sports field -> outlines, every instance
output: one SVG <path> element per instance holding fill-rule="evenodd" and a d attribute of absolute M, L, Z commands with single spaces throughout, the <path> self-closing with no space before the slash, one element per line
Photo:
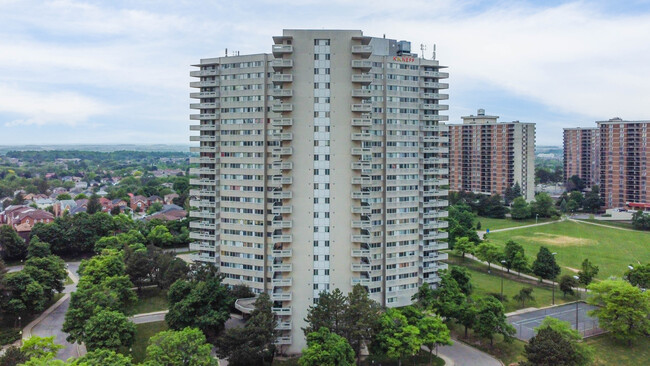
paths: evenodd
<path fill-rule="evenodd" d="M 575 274 L 581 267 L 581 263 L 585 258 L 589 258 L 591 262 L 600 267 L 600 271 L 597 278 L 604 279 L 613 276 L 621 277 L 627 269 L 627 266 L 650 262 L 650 232 L 621 230 L 614 228 L 603 227 L 580 222 L 564 221 L 551 224 L 508 231 L 489 233 L 489 240 L 503 247 L 508 240 L 514 240 L 525 248 L 526 254 L 532 263 L 540 247 L 545 245 L 550 250 L 557 253 L 556 258 L 562 269 L 562 274 Z"/>

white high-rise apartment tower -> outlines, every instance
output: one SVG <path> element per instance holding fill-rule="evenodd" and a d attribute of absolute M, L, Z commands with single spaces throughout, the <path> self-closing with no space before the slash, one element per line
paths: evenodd
<path fill-rule="evenodd" d="M 387 307 L 408 305 L 421 283 L 437 284 L 446 254 L 438 252 L 446 247 L 446 232 L 448 169 L 448 146 L 447 127 L 438 123 L 449 118 L 439 113 L 449 108 L 440 102 L 449 96 L 440 92 L 449 85 L 439 81 L 448 77 L 437 61 L 411 53 L 410 42 L 364 36 L 359 30 L 285 30 L 282 36 L 273 37 L 272 53 L 202 59 L 190 75 L 198 79 L 189 85 L 198 90 L 190 94 L 196 101 L 190 129 L 201 133 L 190 138 L 200 144 L 191 150 L 200 156 L 192 159 L 191 200 L 191 249 L 200 251 L 192 259 L 216 264 L 230 285 L 244 284 L 259 292 L 268 292 L 274 302 L 281 335 L 277 342 L 283 353 L 298 353 L 306 345 L 302 331 L 308 307 L 316 301 L 320 292 L 338 289 L 347 294 L 356 283 L 366 287 L 372 298 Z"/>

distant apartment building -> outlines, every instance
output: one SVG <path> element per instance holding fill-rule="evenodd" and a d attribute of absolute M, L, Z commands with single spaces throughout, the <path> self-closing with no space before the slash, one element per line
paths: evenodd
<path fill-rule="evenodd" d="M 524 198 L 528 201 L 534 200 L 535 171 L 534 167 L 535 151 L 535 123 L 507 122 L 498 122 L 498 116 L 486 115 L 484 109 L 479 109 L 477 115 L 473 115 L 462 117 L 463 124 L 448 124 L 449 130 L 449 168 L 450 191 L 466 191 L 485 194 L 498 194 L 503 197 L 507 188 L 519 183 Z"/>
<path fill-rule="evenodd" d="M 564 175 L 565 183 L 567 183 L 571 177 L 575 176 L 579 177 L 587 188 L 599 183 L 599 175 L 600 171 L 599 160 L 599 135 L 598 128 L 565 128 L 563 135 L 564 157 Z"/>
<path fill-rule="evenodd" d="M 438 271 L 444 268 L 447 228 L 448 142 L 447 127 L 438 122 L 448 120 L 441 112 L 448 110 L 444 66 L 410 52 L 410 42 L 364 36 L 359 30 L 285 30 L 281 36 L 273 37 L 272 53 L 201 59 L 190 75 L 198 79 L 190 83 L 193 99 L 190 130 L 200 133 L 190 139 L 200 145 L 191 149 L 200 156 L 191 158 L 190 227 L 191 249 L 199 251 L 191 258 L 218 266 L 228 285 L 245 284 L 257 293 L 268 292 L 274 304 L 273 310 L 279 318 L 277 344 L 284 353 L 299 353 L 306 344 L 302 330 L 308 307 L 317 300 L 320 292 L 338 289 L 347 294 L 358 283 L 366 288 L 374 300 L 387 307 L 408 305 L 421 283 L 438 284 Z"/>

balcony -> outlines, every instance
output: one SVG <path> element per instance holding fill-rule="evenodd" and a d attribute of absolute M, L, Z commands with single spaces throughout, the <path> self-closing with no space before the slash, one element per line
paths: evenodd
<path fill-rule="evenodd" d="M 438 93 L 420 93 L 420 97 L 424 99 L 432 99 L 445 100 L 449 98 L 449 96 L 448 94 Z"/>
<path fill-rule="evenodd" d="M 292 264 L 288 263 L 286 264 L 276 264 L 272 265 L 272 272 L 291 272 L 292 270 Z"/>
<path fill-rule="evenodd" d="M 351 256 L 356 258 L 369 257 L 370 257 L 370 250 L 364 249 L 353 249 L 351 252 Z"/>
<path fill-rule="evenodd" d="M 215 201 L 205 200 L 190 200 L 189 204 L 190 204 L 191 207 L 200 208 L 213 208 L 217 205 Z M 190 227 L 192 227 L 191 224 Z M 210 228 L 213 229 L 215 228 Z"/>
<path fill-rule="evenodd" d="M 372 181 L 370 177 L 352 177 L 351 182 L 351 184 L 356 185 L 368 185 L 372 183 Z"/>
<path fill-rule="evenodd" d="M 354 83 L 366 84 L 370 84 L 371 83 L 373 79 L 373 75 L 367 74 L 353 74 L 351 77 L 351 81 Z"/>
<path fill-rule="evenodd" d="M 292 206 L 273 206 L 272 209 L 272 214 L 291 214 L 292 212 Z"/>
<path fill-rule="evenodd" d="M 352 54 L 356 54 L 368 57 L 372 54 L 372 46 L 368 45 L 353 45 L 351 49 Z"/>
<path fill-rule="evenodd" d="M 282 127 L 283 126 L 292 126 L 293 124 L 293 119 L 291 118 L 272 118 L 271 121 L 271 125 L 274 126 Z"/>
<path fill-rule="evenodd" d="M 435 233 L 431 233 L 425 234 L 423 236 L 423 240 L 440 240 L 447 239 L 448 237 L 448 233 L 446 232 L 439 232 Z"/>
<path fill-rule="evenodd" d="M 370 241 L 370 235 L 357 235 L 353 234 L 352 236 L 351 234 L 351 241 L 357 243 L 366 243 Z"/>
<path fill-rule="evenodd" d="M 425 121 L 448 121 L 449 117 L 445 115 L 439 115 L 427 114 L 423 114 L 425 115 L 420 115 L 420 120 Z"/>
<path fill-rule="evenodd" d="M 216 69 L 214 70 L 200 70 L 190 71 L 190 76 L 195 77 L 215 76 L 217 75 L 217 71 Z"/>
<path fill-rule="evenodd" d="M 208 186 L 215 186 L 216 184 L 216 180 L 210 179 L 190 179 L 190 185 L 194 185 L 199 186 L 197 185 Z"/>
<path fill-rule="evenodd" d="M 290 54 L 294 51 L 292 45 L 273 45 L 272 48 L 272 52 L 274 57 L 276 58 L 280 58 L 284 55 L 286 54 Z"/>
<path fill-rule="evenodd" d="M 191 175 L 212 175 L 216 174 L 216 169 L 208 168 L 190 168 L 189 173 Z"/>
<path fill-rule="evenodd" d="M 195 88 L 211 87 L 215 87 L 219 84 L 218 83 L 216 80 L 213 80 L 209 81 L 200 81 L 190 82 L 190 87 Z"/>
<path fill-rule="evenodd" d="M 198 147 L 192 146 L 194 147 L 190 147 L 190 152 L 199 153 L 215 153 L 216 149 L 216 147 L 214 146 L 202 146 Z"/>
<path fill-rule="evenodd" d="M 280 176 L 273 176 L 271 180 L 273 183 L 285 185 L 289 185 L 293 183 L 293 181 L 292 177 L 288 176 L 290 177 Z"/>
<path fill-rule="evenodd" d="M 292 311 L 291 307 L 274 307 L 273 306 L 272 311 L 275 315 L 282 316 L 288 316 L 292 315 Z"/>
<path fill-rule="evenodd" d="M 371 197 L 371 192 L 361 191 L 352 191 L 351 194 L 351 198 L 354 199 L 367 199 Z"/>
<path fill-rule="evenodd" d="M 190 141 L 195 142 L 215 142 L 219 141 L 219 136 L 213 135 L 202 135 L 198 136 L 190 136 Z"/>
<path fill-rule="evenodd" d="M 424 224 L 422 224 L 422 228 L 425 229 L 444 229 L 448 227 L 448 222 L 446 221 L 434 221 Z"/>
<path fill-rule="evenodd" d="M 290 103 L 276 103 L 271 106 L 272 113 L 273 112 L 277 113 L 286 112 L 291 112 L 293 109 L 293 105 Z"/>
<path fill-rule="evenodd" d="M 192 253 L 194 254 L 190 254 L 190 258 L 192 261 L 199 262 L 214 263 L 218 263 L 219 261 L 219 256 L 210 256 L 209 254 L 205 253 Z"/>
<path fill-rule="evenodd" d="M 275 258 L 288 258 L 292 257 L 292 249 L 285 249 L 281 250 L 273 250 L 272 252 L 272 256 Z"/>
<path fill-rule="evenodd" d="M 217 91 L 213 91 L 211 92 L 200 92 L 190 93 L 190 98 L 197 99 L 214 98 L 219 97 L 219 92 Z"/>
<path fill-rule="evenodd" d="M 448 211 L 444 210 L 445 211 L 434 211 L 423 213 L 423 218 L 434 219 L 440 218 L 444 218 L 448 217 Z"/>
<path fill-rule="evenodd" d="M 293 163 L 291 162 L 273 162 L 272 165 L 272 169 L 285 170 L 291 170 L 293 167 Z"/>
<path fill-rule="evenodd" d="M 275 98 L 289 98 L 293 96 L 293 90 L 291 89 L 271 89 L 271 90 L 270 94 Z"/>
<path fill-rule="evenodd" d="M 271 226 L 274 229 L 287 229 L 292 228 L 292 221 L 288 220 L 273 220 Z"/>
<path fill-rule="evenodd" d="M 291 243 L 292 241 L 292 235 L 290 234 L 286 234 L 282 235 L 273 235 L 272 238 L 272 243 L 276 244 L 283 243 Z"/>
<path fill-rule="evenodd" d="M 215 158 L 203 157 L 191 157 L 190 159 L 190 163 L 193 164 L 216 164 L 218 161 L 219 160 Z"/>
<path fill-rule="evenodd" d="M 216 191 L 212 190 L 192 189 L 191 188 L 189 192 L 190 196 L 213 197 L 216 195 Z"/>
<path fill-rule="evenodd" d="M 281 155 L 279 156 L 288 155 L 292 155 L 293 151 L 293 148 L 291 147 L 276 147 L 272 149 L 272 154 L 275 155 Z"/>
<path fill-rule="evenodd" d="M 191 114 L 190 116 L 190 120 L 212 120 L 217 119 L 219 118 L 217 113 L 207 113 L 203 114 Z"/>
<path fill-rule="evenodd" d="M 369 148 L 351 148 L 351 154 L 355 156 L 358 155 L 371 154 L 371 149 Z"/>
<path fill-rule="evenodd" d="M 354 214 L 367 215 L 371 214 L 372 210 L 369 206 L 354 206 L 351 208 L 351 212 Z"/>
<path fill-rule="evenodd" d="M 368 118 L 353 118 L 351 124 L 356 127 L 368 127 L 372 126 L 372 119 Z"/>
<path fill-rule="evenodd" d="M 207 243 L 201 242 L 191 242 L 189 245 L 189 249 L 193 251 L 195 250 L 198 251 L 216 251 L 218 250 L 216 245 L 212 245 Z"/>
<path fill-rule="evenodd" d="M 351 66 L 355 69 L 360 69 L 365 71 L 369 71 L 373 66 L 373 65 L 372 61 L 366 60 L 352 60 Z M 371 53 L 372 51 L 372 47 L 370 51 Z"/>
<path fill-rule="evenodd" d="M 216 223 L 204 223 L 200 221 L 192 221 L 194 222 L 190 222 L 189 228 L 201 229 L 212 230 L 216 230 L 217 226 Z"/>
<path fill-rule="evenodd" d="M 293 66 L 293 60 L 291 59 L 275 59 L 271 61 L 271 67 L 275 70 L 288 68 L 292 68 Z"/>
<path fill-rule="evenodd" d="M 277 141 L 289 141 L 293 140 L 293 134 L 291 133 L 275 133 L 277 134 L 270 135 L 270 140 Z"/>
<path fill-rule="evenodd" d="M 368 132 L 363 132 L 361 133 L 352 133 L 351 136 L 351 140 L 354 141 L 365 141 L 370 139 L 372 135 Z"/>
<path fill-rule="evenodd" d="M 424 142 L 444 143 L 448 143 L 449 141 L 449 137 L 441 136 L 424 136 L 423 139 Z"/>
<path fill-rule="evenodd" d="M 190 109 L 215 109 L 219 107 L 219 103 L 213 102 L 207 102 L 203 103 L 191 103 L 190 105 Z"/>
<path fill-rule="evenodd" d="M 351 266 L 351 270 L 354 272 L 366 272 L 371 271 L 371 265 L 369 264 L 352 264 Z"/>
<path fill-rule="evenodd" d="M 280 321 L 276 323 L 276 325 L 275 329 L 278 330 L 291 330 L 292 328 L 292 322 L 290 321 Z M 271 300 L 274 301 L 282 301 L 280 300 L 275 300 L 274 298 L 274 294 L 271 295 Z"/>
<path fill-rule="evenodd" d="M 216 130 L 216 124 L 204 124 L 200 125 L 190 125 L 190 131 L 211 131 Z"/>
<path fill-rule="evenodd" d="M 189 237 L 190 239 L 203 240 L 212 240 L 212 241 L 216 240 L 216 236 L 215 234 L 211 234 L 198 232 L 191 232 L 189 233 Z"/>
<path fill-rule="evenodd" d="M 217 218 L 217 214 L 216 212 L 204 211 L 190 211 L 189 216 L 195 218 L 204 218 L 213 219 Z"/>
<path fill-rule="evenodd" d="M 291 83 L 293 80 L 293 75 L 291 74 L 275 74 L 271 75 L 271 82 L 276 83 Z"/>
<path fill-rule="evenodd" d="M 271 193 L 270 191 L 269 197 L 273 199 L 291 199 L 292 197 L 292 192 L 290 191 L 272 191 Z"/>
<path fill-rule="evenodd" d="M 425 71 L 420 75 L 426 77 L 443 78 L 447 78 L 449 77 L 449 73 L 445 72 L 431 71 Z"/>
<path fill-rule="evenodd" d="M 363 103 L 361 104 L 353 104 L 351 107 L 352 112 L 365 113 L 370 113 L 372 110 L 372 104 L 368 103 Z"/>
<path fill-rule="evenodd" d="M 372 96 L 372 90 L 366 89 L 353 89 L 352 92 L 352 97 L 364 98 L 368 98 Z"/>
<path fill-rule="evenodd" d="M 292 299 L 292 292 L 288 291 L 289 292 L 279 292 L 271 293 L 271 301 L 291 301 Z"/>
<path fill-rule="evenodd" d="M 431 82 L 424 81 L 426 82 L 421 82 L 420 85 L 425 88 L 443 89 L 447 89 L 449 86 L 449 84 L 447 83 Z"/>
<path fill-rule="evenodd" d="M 281 336 L 277 337 L 274 343 L 276 345 L 291 345 L 292 343 L 292 337 L 290 336 Z"/>
<path fill-rule="evenodd" d="M 449 105 L 437 104 L 422 104 L 421 107 L 421 109 L 434 110 L 447 110 L 449 109 Z"/>
<path fill-rule="evenodd" d="M 425 147 L 422 149 L 423 153 L 448 153 L 449 151 L 449 147 Z"/>
<path fill-rule="evenodd" d="M 292 278 L 279 278 L 277 279 L 272 279 L 271 283 L 273 287 L 288 287 L 292 286 Z"/>
<path fill-rule="evenodd" d="M 351 281 L 351 285 L 353 286 L 359 284 L 363 285 L 364 286 L 370 285 L 371 281 L 369 278 L 352 278 Z"/>

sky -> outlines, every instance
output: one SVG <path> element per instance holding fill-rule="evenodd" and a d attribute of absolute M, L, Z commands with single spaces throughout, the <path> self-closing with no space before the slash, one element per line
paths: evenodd
<path fill-rule="evenodd" d="M 562 145 L 562 127 L 593 126 L 595 121 L 618 117 L 631 120 L 650 118 L 650 0 L 600 1 L 364 0 L 228 0 L 54 1 L 0 0 L 0 145 L 21 144 L 99 144 L 124 143 L 147 144 L 189 144 L 190 67 L 202 58 L 223 56 L 226 49 L 244 54 L 270 52 L 273 35 L 281 35 L 284 28 L 337 29 L 362 29 L 365 35 L 410 40 L 415 50 L 426 44 L 428 59 L 435 43 L 439 62 L 449 67 L 449 122 L 460 122 L 460 116 L 475 114 L 478 107 L 505 120 L 537 123 L 537 145 Z"/>

